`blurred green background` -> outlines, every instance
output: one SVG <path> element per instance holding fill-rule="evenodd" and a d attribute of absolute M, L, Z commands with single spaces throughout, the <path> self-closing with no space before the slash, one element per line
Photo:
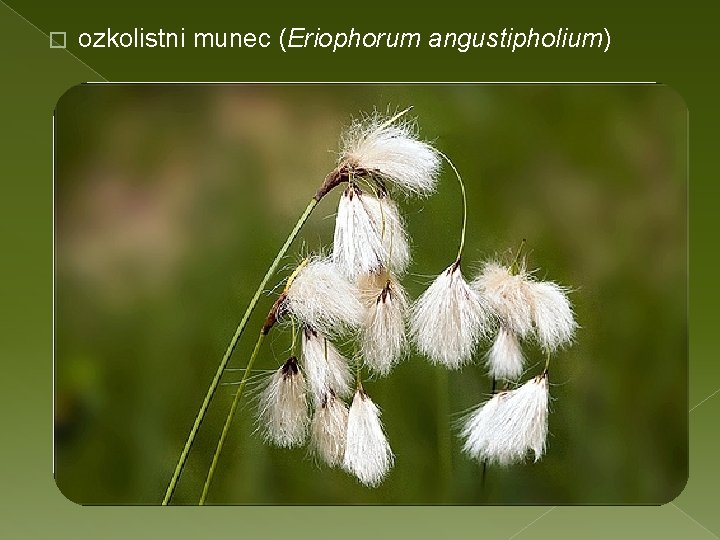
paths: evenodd
<path fill-rule="evenodd" d="M 65 496 L 79 503 L 159 503 L 189 429 L 230 336 L 264 271 L 317 186 L 334 166 L 342 129 L 360 112 L 413 105 L 422 135 L 451 157 L 466 179 L 469 213 L 464 272 L 472 278 L 481 261 L 528 241 L 530 266 L 540 268 L 538 275 L 570 286 L 580 328 L 575 345 L 551 360 L 552 406 L 547 454 L 541 461 L 503 469 L 490 467 L 485 487 L 481 486 L 481 466 L 462 455 L 454 426 L 461 412 L 483 400 L 491 387 L 479 354 L 476 364 L 450 374 L 413 355 L 386 378 L 368 381 L 364 387 L 379 406 L 397 463 L 382 487 L 367 490 L 341 471 L 316 466 L 303 449 L 281 450 L 263 444 L 255 429 L 255 401 L 247 395 L 220 460 L 208 502 L 224 503 L 661 503 L 675 498 L 687 480 L 687 110 L 678 94 L 664 86 L 475 85 L 172 86 L 76 86 L 59 99 L 55 120 L 56 327 L 55 332 L 55 478 Z M 400 200 L 414 244 L 414 262 L 404 283 L 412 299 L 453 260 L 457 248 L 461 203 L 453 175 L 445 169 L 436 195 L 426 200 Z M 196 504 L 235 385 L 221 386 L 195 445 L 173 501 Z M 287 257 L 285 275 L 301 251 L 330 247 L 337 192 L 322 201 Z M 274 331 L 255 367 L 274 370 L 286 357 L 290 339 L 288 331 Z M 264 297 L 229 367 L 243 368 L 273 296 Z M 537 350 L 526 348 L 531 366 L 542 360 Z M 242 374 L 228 370 L 224 382 L 237 382 Z"/>

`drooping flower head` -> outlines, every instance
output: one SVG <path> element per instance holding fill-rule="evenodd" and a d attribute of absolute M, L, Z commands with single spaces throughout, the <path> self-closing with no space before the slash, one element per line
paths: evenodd
<path fill-rule="evenodd" d="M 567 289 L 553 282 L 546 281 L 531 282 L 530 286 L 532 291 L 534 303 L 533 308 L 533 318 L 536 329 L 537 338 L 542 347 L 548 351 L 553 351 L 572 340 L 577 327 L 572 308 L 567 296 Z"/>
<path fill-rule="evenodd" d="M 359 300 L 357 288 L 343 275 L 329 258 L 316 257 L 311 259 L 298 271 L 282 297 L 279 310 L 280 316 L 285 312 L 289 312 L 303 324 L 312 328 L 326 336 L 333 336 L 358 327 L 363 318 L 363 308 Z"/>
<path fill-rule="evenodd" d="M 404 111 L 390 118 L 376 113 L 353 123 L 344 135 L 340 160 L 341 167 L 347 167 L 356 174 L 375 176 L 388 181 L 405 193 L 424 196 L 432 193 L 435 189 L 437 177 L 440 167 L 440 156 L 433 146 L 419 139 L 416 124 L 411 121 L 397 119 Z"/>
<path fill-rule="evenodd" d="M 348 409 L 344 402 L 337 398 L 332 390 L 325 394 L 322 401 L 318 404 L 311 422 L 310 434 L 311 438 L 311 448 L 314 454 L 328 465 L 332 467 L 342 464 L 345 452 L 347 431 Z"/>
<path fill-rule="evenodd" d="M 365 207 L 375 226 L 381 238 L 383 247 L 383 266 L 396 275 L 404 273 L 410 261 L 410 251 L 408 237 L 403 219 L 396 205 L 384 189 L 379 192 L 378 198 L 370 197 L 365 198 Z"/>
<path fill-rule="evenodd" d="M 520 338 L 525 339 L 533 335 L 544 349 L 550 352 L 571 341 L 577 326 L 571 305 L 567 297 L 567 290 L 554 282 L 536 280 L 531 273 L 526 270 L 524 261 L 509 267 L 504 266 L 492 260 L 485 264 L 481 274 L 471 283 L 487 300 L 492 311 L 506 330 Z"/>
<path fill-rule="evenodd" d="M 495 261 L 488 261 L 483 267 L 482 271 L 472 283 L 473 287 L 483 295 L 492 311 L 507 330 L 520 338 L 526 338 L 532 331 L 532 315 L 533 311 L 532 292 L 529 286 L 529 277 L 523 265 L 518 266 L 518 272 L 512 272 L 510 267 L 505 266 Z"/>
<path fill-rule="evenodd" d="M 288 448 L 303 444 L 306 438 L 309 422 L 305 380 L 299 368 L 296 357 L 292 356 L 272 375 L 267 385 L 260 395 L 259 400 L 259 426 L 266 440 L 278 446 Z"/>
<path fill-rule="evenodd" d="M 358 282 L 358 287 L 365 306 L 365 315 L 361 335 L 361 347 L 364 363 L 373 370 L 383 376 L 387 375 L 396 364 L 401 360 L 406 348 L 407 341 L 406 334 L 406 320 L 408 309 L 408 301 L 404 290 L 399 282 L 389 272 L 380 272 L 364 276 Z"/>
<path fill-rule="evenodd" d="M 524 460 L 528 452 L 533 452 L 536 461 L 542 456 L 545 450 L 548 430 L 548 415 L 549 397 L 547 371 L 516 389 L 495 394 L 490 400 L 480 406 L 468 416 L 464 423 L 461 433 L 464 451 L 473 458 L 490 463 L 505 465 Z"/>
<path fill-rule="evenodd" d="M 359 275 L 373 272 L 384 266 L 386 260 L 385 249 L 380 228 L 368 209 L 368 203 L 373 197 L 364 193 L 357 184 L 351 184 L 344 191 L 340 199 L 338 209 L 335 226 L 333 249 L 333 260 L 348 278 L 354 279 Z"/>
<path fill-rule="evenodd" d="M 521 346 L 517 336 L 504 325 L 501 323 L 496 337 L 486 357 L 486 365 L 491 376 L 498 379 L 516 379 L 523 373 L 524 358 Z"/>
<path fill-rule="evenodd" d="M 302 333 L 302 360 L 310 392 L 316 406 L 327 399 L 326 395 L 332 391 L 333 395 L 348 396 L 351 390 L 350 386 L 352 378 L 347 359 L 343 357 L 331 342 L 312 328 L 306 326 Z"/>
<path fill-rule="evenodd" d="M 444 365 L 451 369 L 457 369 L 470 360 L 478 341 L 488 330 L 489 319 L 486 306 L 480 294 L 468 285 L 462 274 L 459 259 L 440 274 L 414 304 L 411 320 L 411 331 L 419 350 L 430 358 L 433 363 Z"/>
<path fill-rule="evenodd" d="M 407 235 L 402 219 L 395 204 L 384 193 L 378 198 L 364 192 L 356 183 L 352 183 L 344 191 L 340 199 L 335 226 L 333 252 L 333 260 L 348 278 L 355 279 L 361 275 L 379 271 L 384 268 L 391 268 L 396 272 L 403 272 L 407 267 L 410 257 Z"/>
<path fill-rule="evenodd" d="M 380 484 L 394 463 L 394 457 L 380 420 L 380 412 L 378 408 L 362 389 L 358 389 L 355 394 L 348 414 L 346 447 L 343 459 L 343 467 L 358 478 L 362 483 L 370 487 L 374 487 Z"/>

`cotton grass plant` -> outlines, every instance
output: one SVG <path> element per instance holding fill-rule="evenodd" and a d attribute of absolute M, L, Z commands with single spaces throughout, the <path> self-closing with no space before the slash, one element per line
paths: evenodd
<path fill-rule="evenodd" d="M 194 422 L 162 502 L 168 505 L 199 429 L 229 361 L 266 286 L 317 204 L 336 188 L 342 187 L 338 202 L 331 254 L 307 255 L 288 276 L 267 315 L 238 386 L 217 443 L 199 502 L 204 505 L 222 449 L 264 340 L 272 330 L 293 332 L 290 356 L 263 380 L 257 401 L 257 430 L 267 443 L 286 449 L 306 445 L 318 463 L 343 469 L 368 488 L 380 485 L 394 465 L 395 457 L 381 419 L 381 410 L 363 387 L 364 373 L 385 378 L 407 355 L 413 345 L 435 365 L 456 371 L 477 358 L 480 346 L 489 338 L 494 339 L 484 359 L 495 388 L 497 379 L 507 380 L 506 388 L 475 408 L 464 420 L 460 431 L 464 452 L 482 462 L 507 465 L 524 459 L 530 451 L 538 460 L 545 450 L 548 427 L 548 363 L 541 374 L 516 388 L 510 389 L 524 371 L 523 341 L 534 339 L 549 356 L 571 341 L 577 327 L 566 289 L 554 283 L 535 280 L 518 253 L 509 266 L 490 260 L 473 281 L 466 280 L 461 267 L 467 222 L 467 204 L 463 179 L 450 158 L 419 137 L 416 123 L 407 117 L 408 108 L 393 115 L 375 113 L 354 121 L 342 137 L 337 167 L 326 176 L 263 277 L 224 354 Z M 460 188 L 463 206 L 458 255 L 413 303 L 401 283 L 411 261 L 411 241 L 395 198 L 427 197 L 435 192 L 443 160 L 451 167 Z M 339 345 L 351 346 L 355 353 L 346 358 Z"/>

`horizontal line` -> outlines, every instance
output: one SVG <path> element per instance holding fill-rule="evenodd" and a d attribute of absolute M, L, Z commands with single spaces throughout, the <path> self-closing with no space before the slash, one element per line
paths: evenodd
<path fill-rule="evenodd" d="M 659 83 L 655 81 L 109 81 L 105 82 L 99 81 L 89 81 L 84 84 L 102 85 L 115 84 L 173 84 L 196 85 L 219 84 L 238 84 L 242 85 L 257 84 L 265 84 L 269 85 L 276 84 L 306 85 L 321 84 L 354 85 L 374 85 L 378 84 L 401 85 L 423 84 L 428 85 L 470 85 L 485 84 L 508 85 L 523 85 L 527 84 L 540 85 L 625 85 L 629 84 L 640 85 L 654 85 Z"/>

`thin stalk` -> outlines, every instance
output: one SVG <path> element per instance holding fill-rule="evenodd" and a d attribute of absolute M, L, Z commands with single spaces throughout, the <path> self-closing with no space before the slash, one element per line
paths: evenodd
<path fill-rule="evenodd" d="M 266 334 L 260 333 L 238 388 L 235 394 L 215 451 L 205 482 L 201 496 L 199 501 L 199 505 L 204 505 L 210 485 L 212 481 L 218 460 L 226 438 L 239 401 L 247 382 L 252 367 L 258 354 L 261 345 Z"/>
<path fill-rule="evenodd" d="M 292 284 L 302 270 L 306 267 L 309 262 L 309 258 L 305 257 L 287 279 L 283 291 L 271 309 L 254 348 L 242 379 L 239 386 L 228 414 L 210 466 L 199 504 L 203 505 L 226 437 L 235 414 L 236 408 L 250 372 L 258 353 L 263 340 L 277 320 L 279 307 L 287 295 Z M 292 316 L 292 351 L 294 356 L 296 345 L 296 319 Z"/>
<path fill-rule="evenodd" d="M 482 467 L 481 486 L 483 493 L 485 490 L 486 485 L 487 465 L 487 461 L 485 460 L 484 459 Z"/>
<path fill-rule="evenodd" d="M 447 155 L 440 151 L 437 152 L 442 156 L 452 169 L 456 175 L 460 187 L 463 205 L 462 224 L 459 247 L 456 260 L 460 260 L 461 258 L 465 242 L 467 219 L 467 198 L 464 183 L 459 172 Z"/>
<path fill-rule="evenodd" d="M 311 200 L 297 222 L 265 274 L 249 304 L 226 350 L 209 387 L 186 441 L 162 501 L 163 506 L 168 504 L 175 490 L 177 483 L 185 465 L 191 448 L 204 417 L 220 382 L 221 377 L 256 305 L 270 278 L 275 272 L 280 262 L 319 201 L 329 189 L 323 193 L 319 192 Z"/>

